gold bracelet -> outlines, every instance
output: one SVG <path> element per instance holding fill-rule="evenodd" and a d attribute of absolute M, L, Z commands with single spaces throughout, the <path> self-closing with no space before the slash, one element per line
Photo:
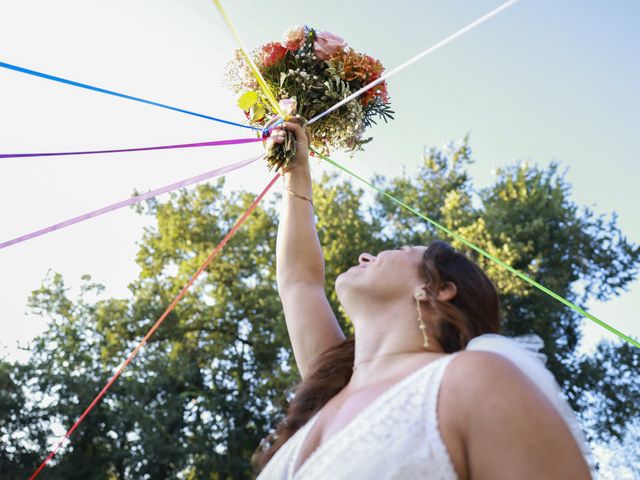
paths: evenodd
<path fill-rule="evenodd" d="M 290 187 L 286 186 L 286 190 L 292 195 L 294 196 L 310 202 L 313 208 L 313 203 L 311 199 L 309 197 L 302 195 L 299 194 L 290 189 Z"/>

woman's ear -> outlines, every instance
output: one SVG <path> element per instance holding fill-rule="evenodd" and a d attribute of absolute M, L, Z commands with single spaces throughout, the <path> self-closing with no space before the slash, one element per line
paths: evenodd
<path fill-rule="evenodd" d="M 441 287 L 438 293 L 437 299 L 440 301 L 450 301 L 456 296 L 457 292 L 457 287 L 453 282 L 447 281 Z"/>
<path fill-rule="evenodd" d="M 421 301 L 426 301 L 428 298 L 426 291 L 426 286 L 421 286 L 423 287 L 416 288 L 414 292 L 414 298 Z"/>

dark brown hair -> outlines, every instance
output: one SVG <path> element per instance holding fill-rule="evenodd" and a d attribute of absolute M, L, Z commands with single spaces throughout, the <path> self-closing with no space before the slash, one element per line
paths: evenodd
<path fill-rule="evenodd" d="M 471 339 L 485 333 L 496 333 L 500 330 L 501 316 L 498 294 L 492 282 L 478 265 L 443 241 L 433 241 L 424 253 L 420 272 L 428 291 L 428 308 L 433 319 L 429 326 L 429 330 L 447 354 L 464 349 Z M 260 471 L 283 444 L 334 396 L 346 386 L 351 378 L 355 347 L 354 337 L 350 337 L 317 357 L 314 361 L 309 376 L 298 385 L 285 417 L 278 425 L 275 432 L 262 441 L 253 458 L 254 466 Z M 437 301 L 437 294 L 445 282 L 452 282 L 458 288 L 455 297 L 449 301 Z"/>

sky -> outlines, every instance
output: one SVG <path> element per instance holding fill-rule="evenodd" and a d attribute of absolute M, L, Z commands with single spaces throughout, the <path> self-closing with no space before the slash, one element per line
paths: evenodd
<path fill-rule="evenodd" d="M 415 174 L 425 147 L 441 147 L 468 134 L 476 162 L 470 169 L 478 189 L 494 182 L 494 168 L 525 160 L 543 166 L 559 161 L 572 188 L 572 200 L 601 214 L 617 214 L 619 225 L 631 241 L 640 242 L 638 135 L 640 128 L 640 56 L 636 53 L 640 40 L 640 3 L 634 0 L 603 2 L 592 0 L 524 0 L 388 80 L 395 121 L 372 129 L 374 141 L 352 159 L 334 156 L 362 176 Z M 0 0 L 0 61 L 210 115 L 242 122 L 233 94 L 221 86 L 222 71 L 237 46 L 210 0 L 29 0 Z M 196 142 L 249 136 L 244 130 L 0 69 L 0 153 L 105 149 Z M 260 145 L 95 156 L 0 159 L 0 242 L 129 197 L 134 190 L 147 191 L 260 153 Z M 249 48 L 277 39 L 290 25 L 305 24 L 343 36 L 352 47 L 378 58 L 390 70 L 501 4 L 493 0 L 436 0 L 380 2 L 314 2 L 226 0 L 224 5 Z M 20 348 L 47 326 L 41 318 L 26 314 L 28 296 L 50 272 L 61 272 L 73 296 L 83 273 L 106 285 L 108 296 L 127 296 L 127 287 L 139 271 L 134 261 L 138 241 L 150 220 L 125 209 L 0 251 L 0 357 L 23 360 L 29 354 Z M 587 310 L 625 333 L 640 337 L 640 284 L 638 280 L 614 300 L 585 304 Z M 271 178 L 263 163 L 227 175 L 228 187 L 259 192 Z M 585 319 L 582 351 L 590 351 L 601 339 L 616 339 L 611 333 Z M 312 161 L 314 176 L 332 168 Z"/>
<path fill-rule="evenodd" d="M 494 168 L 525 160 L 542 166 L 559 161 L 572 188 L 572 200 L 599 213 L 618 215 L 618 224 L 631 241 L 640 242 L 638 138 L 640 127 L 640 59 L 635 50 L 640 43 L 640 3 L 630 0 L 617 2 L 524 0 L 390 79 L 388 83 L 396 121 L 372 129 L 374 141 L 352 159 L 339 155 L 335 157 L 363 176 L 415 174 L 424 148 L 459 140 L 468 132 L 476 161 L 470 170 L 478 189 L 494 182 Z M 242 122 L 233 94 L 222 87 L 222 73 L 236 46 L 211 0 L 111 0 L 0 1 L 0 61 L 210 115 Z M 122 148 L 250 137 L 249 131 L 0 69 L 0 153 Z M 256 144 L 217 148 L 76 157 L 0 159 L 0 242 L 128 197 L 135 191 L 145 191 L 258 154 L 262 146 Z M 354 48 L 374 56 L 389 70 L 503 3 L 480 0 L 366 2 L 253 2 L 241 0 L 223 3 L 249 48 L 277 39 L 290 25 L 306 24 L 341 35 Z M 46 327 L 42 319 L 26 314 L 27 297 L 51 271 L 62 273 L 72 293 L 85 272 L 106 286 L 108 296 L 125 296 L 138 271 L 134 259 L 139 239 L 150 220 L 125 209 L 0 251 L 0 356 L 25 359 L 26 352 L 18 349 Z M 586 304 L 587 310 L 627 334 L 640 337 L 640 281 L 636 281 L 616 299 Z M 271 177 L 260 162 L 227 177 L 229 187 L 261 191 Z M 583 350 L 588 351 L 599 341 L 616 337 L 585 319 Z M 314 175 L 332 167 L 312 162 Z"/>

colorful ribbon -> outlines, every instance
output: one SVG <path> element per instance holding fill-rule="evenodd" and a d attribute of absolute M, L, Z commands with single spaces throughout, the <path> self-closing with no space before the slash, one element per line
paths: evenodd
<path fill-rule="evenodd" d="M 309 125 L 314 123 L 372 88 L 426 56 L 442 47 L 476 27 L 480 25 L 499 13 L 518 2 L 520 0 L 510 0 L 505 3 L 432 46 L 390 71 L 386 73 L 376 80 L 371 82 L 323 112 L 310 119 L 307 123 Z M 243 41 L 234 25 L 229 18 L 222 6 L 220 0 L 213 0 L 213 1 L 239 46 L 242 53 L 264 94 L 268 99 L 274 109 L 282 118 L 286 118 L 273 94 L 270 89 L 249 53 Z M 273 128 L 278 124 L 274 124 L 269 128 Z"/>
<path fill-rule="evenodd" d="M 53 457 L 61 446 L 72 434 L 90 412 L 99 402 L 111 386 L 117 379 L 153 334 L 160 326 L 169 314 L 183 297 L 199 276 L 211 263 L 217 255 L 257 206 L 258 204 L 275 183 L 280 175 L 278 172 L 266 187 L 256 198 L 250 206 L 238 220 L 224 238 L 215 248 L 206 260 L 170 304 L 165 311 L 118 369 L 108 382 L 69 430 L 64 435 L 30 478 L 32 480 L 45 468 L 47 464 Z"/>
<path fill-rule="evenodd" d="M 3 62 L 0 62 L 0 67 L 18 72 L 43 78 L 65 84 L 118 97 L 143 103 L 202 118 L 226 124 L 259 131 L 262 130 L 259 128 L 230 121 L 202 114 L 144 99 L 89 85 L 40 72 L 28 69 Z"/>
<path fill-rule="evenodd" d="M 617 336 L 635 346 L 640 348 L 640 343 L 628 336 L 561 296 L 491 254 L 458 234 L 450 230 L 436 221 L 430 218 L 391 195 L 335 161 L 323 155 L 317 150 L 310 148 L 314 154 L 343 171 L 356 178 L 404 208 L 410 211 L 431 224 L 487 258 L 553 298 L 574 310 L 581 315 L 593 321 Z"/>
<path fill-rule="evenodd" d="M 213 146 L 221 146 L 260 142 L 265 138 L 251 138 L 249 139 L 234 139 L 184 144 L 180 144 L 151 147 L 144 147 L 123 149 L 107 150 L 82 151 L 68 152 L 40 153 L 1 154 L 0 159 L 7 158 L 35 157 L 56 156 L 79 155 L 115 153 L 145 151 L 174 149 Z"/>
<path fill-rule="evenodd" d="M 250 55 L 243 41 L 232 22 L 230 20 L 222 6 L 219 0 L 213 0 L 214 3 L 231 32 L 235 38 L 245 59 L 246 60 L 263 92 L 269 101 L 273 109 L 277 112 L 280 117 L 285 118 L 287 117 L 281 108 L 279 104 Z"/>
<path fill-rule="evenodd" d="M 136 204 L 153 197 L 214 177 L 219 176 L 238 169 L 250 164 L 261 158 L 263 154 L 256 157 L 244 160 L 180 181 L 116 203 L 72 218 L 15 238 L 4 242 L 0 243 L 0 249 L 8 247 L 36 237 L 41 236 L 66 227 L 115 210 Z"/>

